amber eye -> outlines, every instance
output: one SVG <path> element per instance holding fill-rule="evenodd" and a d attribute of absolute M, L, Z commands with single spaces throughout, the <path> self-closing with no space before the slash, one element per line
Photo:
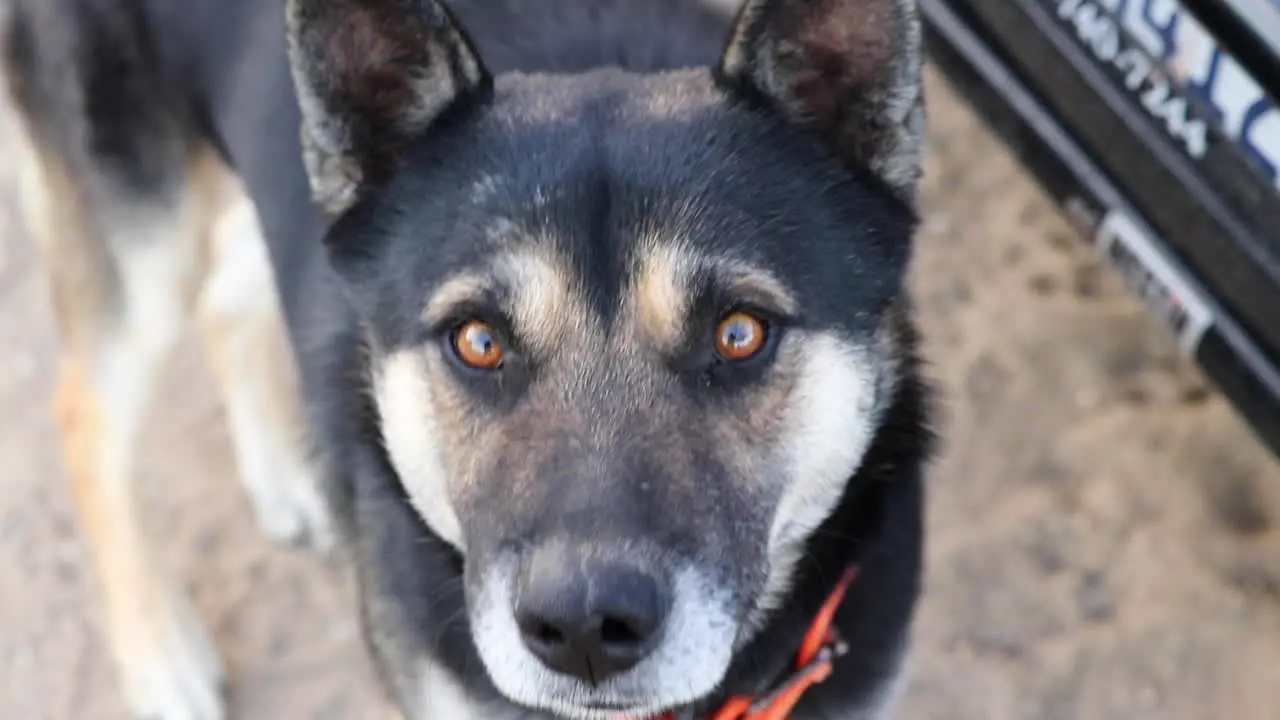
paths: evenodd
<path fill-rule="evenodd" d="M 716 334 L 716 349 L 720 356 L 727 360 L 734 361 L 746 360 L 757 354 L 764 346 L 766 335 L 765 324 L 759 319 L 744 312 L 734 312 L 725 317 L 719 324 Z"/>
<path fill-rule="evenodd" d="M 502 364 L 504 352 L 492 327 L 482 321 L 472 320 L 460 326 L 454 335 L 453 341 L 454 349 L 460 359 L 467 365 L 473 368 L 483 370 L 494 370 Z"/>

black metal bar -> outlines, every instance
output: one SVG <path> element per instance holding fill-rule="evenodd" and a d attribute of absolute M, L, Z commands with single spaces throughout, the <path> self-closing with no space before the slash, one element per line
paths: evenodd
<path fill-rule="evenodd" d="M 1052 12 L 1058 0 L 952 0 L 947 7 L 966 7 L 972 14 L 972 27 L 986 31 L 1012 67 L 1023 70 L 1026 89 L 1063 125 L 1106 174 L 1114 179 L 1176 255 L 1214 288 L 1230 311 L 1271 354 L 1280 354 L 1280 328 L 1275 309 L 1280 284 L 1280 198 L 1268 187 L 1241 196 L 1251 174 L 1229 164 L 1231 146 L 1219 142 L 1198 164 L 1176 147 L 1143 107 L 1083 48 Z"/>
<path fill-rule="evenodd" d="M 966 14 L 963 4 L 941 0 L 921 0 L 930 54 L 954 86 L 1012 150 L 1125 277 L 1131 288 L 1140 293 L 1177 337 L 1183 350 L 1194 357 L 1267 445 L 1280 456 L 1280 364 L 1242 326 L 1223 301 L 1220 292 L 1174 254 L 1165 240 L 1092 154 L 1064 126 L 1050 109 L 1031 91 L 1027 79 L 1008 62 L 999 44 L 991 42 Z M 1119 224 L 1125 227 L 1124 233 L 1114 231 Z"/>

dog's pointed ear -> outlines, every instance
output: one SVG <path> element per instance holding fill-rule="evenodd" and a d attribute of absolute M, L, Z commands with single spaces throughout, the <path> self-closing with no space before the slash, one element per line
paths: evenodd
<path fill-rule="evenodd" d="M 728 46 L 716 70 L 717 81 L 729 91 L 760 99 L 793 122 L 814 130 L 848 163 L 868 168 L 904 198 L 914 198 L 919 178 L 924 147 L 924 109 L 921 78 L 922 47 L 917 0 L 747 0 L 739 12 Z"/>
<path fill-rule="evenodd" d="M 344 211 L 354 202 L 362 185 L 390 169 L 398 152 L 451 106 L 488 87 L 492 81 L 467 34 L 438 0 L 286 0 L 290 64 L 302 115 L 302 140 L 308 175 L 315 198 L 332 216 Z"/>

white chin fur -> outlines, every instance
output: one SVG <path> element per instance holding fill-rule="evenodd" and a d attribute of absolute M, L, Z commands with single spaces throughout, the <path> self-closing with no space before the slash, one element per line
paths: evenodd
<path fill-rule="evenodd" d="M 381 432 L 392 463 L 415 508 L 433 532 L 461 551 L 465 548 L 460 522 L 449 497 L 439 429 L 431 411 L 432 405 L 425 359 L 421 353 L 410 350 L 401 350 L 391 354 L 377 364 L 373 380 L 375 397 L 381 418 Z"/>
<path fill-rule="evenodd" d="M 675 599 L 662 644 L 635 668 L 593 689 L 580 681 L 550 671 L 523 646 L 512 609 L 511 582 L 515 563 L 496 564 L 484 579 L 472 611 L 472 633 L 485 668 L 500 692 L 517 704 L 547 711 L 575 720 L 615 720 L 619 715 L 649 717 L 675 706 L 687 704 L 711 693 L 719 685 L 731 661 L 737 626 L 728 610 L 727 596 L 716 589 L 718 585 L 690 569 L 675 576 Z M 634 705 L 628 712 L 586 709 L 591 704 Z"/>

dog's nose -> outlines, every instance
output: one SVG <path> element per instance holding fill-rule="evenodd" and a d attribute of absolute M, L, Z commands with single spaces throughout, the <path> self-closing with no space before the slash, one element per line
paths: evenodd
<path fill-rule="evenodd" d="M 525 646 L 551 670 L 578 678 L 594 686 L 635 666 L 655 648 L 669 609 L 668 595 L 654 576 L 636 567 L 621 563 L 606 564 L 546 562 L 545 554 L 540 563 L 538 557 L 527 565 L 514 611 Z"/>

